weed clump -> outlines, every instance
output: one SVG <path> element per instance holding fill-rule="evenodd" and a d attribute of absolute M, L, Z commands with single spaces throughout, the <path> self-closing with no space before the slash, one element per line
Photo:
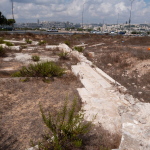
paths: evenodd
<path fill-rule="evenodd" d="M 3 47 L 1 45 L 0 48 L 0 57 L 2 57 L 6 56 L 6 53 Z"/>
<path fill-rule="evenodd" d="M 33 55 L 32 58 L 32 60 L 36 62 L 40 60 L 40 57 L 36 55 Z"/>
<path fill-rule="evenodd" d="M 75 50 L 79 52 L 83 52 L 84 48 L 83 50 L 83 47 L 74 47 Z"/>
<path fill-rule="evenodd" d="M 13 46 L 15 45 L 10 42 L 4 41 L 4 43 L 8 46 Z"/>
<path fill-rule="evenodd" d="M 58 55 L 60 58 L 61 59 L 65 60 L 69 59 L 69 55 L 68 52 L 60 52 Z"/>
<path fill-rule="evenodd" d="M 14 77 L 45 77 L 43 78 L 48 77 L 53 77 L 57 76 L 58 77 L 62 76 L 65 72 L 65 69 L 60 67 L 60 66 L 57 65 L 53 62 L 42 62 L 44 63 L 31 64 L 27 67 L 23 66 L 22 69 L 17 72 L 11 75 Z"/>
<path fill-rule="evenodd" d="M 66 40 L 64 43 L 69 46 L 71 45 L 70 42 L 71 41 Z"/>
<path fill-rule="evenodd" d="M 41 106 L 40 105 L 40 109 L 42 117 L 44 123 L 47 127 L 48 129 L 48 133 L 44 134 L 42 142 L 39 142 L 39 150 L 47 149 L 52 150 L 63 150 L 77 148 L 81 148 L 83 143 L 83 138 L 85 134 L 89 132 L 89 130 L 91 127 L 91 122 L 84 122 L 84 114 L 82 113 L 76 113 L 77 109 L 77 103 L 75 98 L 73 101 L 73 103 L 70 109 L 67 106 L 68 101 L 66 100 L 64 105 L 61 111 L 57 113 L 57 114 L 54 118 L 51 112 L 50 114 L 50 111 L 48 116 L 46 116 Z"/>
<path fill-rule="evenodd" d="M 6 44 L 8 46 L 13 46 L 15 44 L 10 43 L 12 42 L 4 41 L 4 39 L 2 38 L 0 38 L 0 44 Z"/>
<path fill-rule="evenodd" d="M 40 40 L 38 44 L 41 45 L 45 45 L 46 43 L 46 41 L 42 40 L 41 41 Z"/>
<path fill-rule="evenodd" d="M 26 42 L 28 44 L 32 44 L 32 41 L 29 39 L 27 39 Z"/>

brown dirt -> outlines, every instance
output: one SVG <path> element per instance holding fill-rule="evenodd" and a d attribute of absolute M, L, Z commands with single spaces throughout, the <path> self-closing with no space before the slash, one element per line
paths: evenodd
<path fill-rule="evenodd" d="M 150 80 L 148 76 L 149 76 L 150 70 L 150 51 L 146 49 L 150 46 L 148 43 L 150 43 L 150 37 L 137 37 L 115 36 L 113 37 L 107 36 L 107 40 L 105 35 L 105 37 L 101 38 L 101 42 L 100 40 L 99 43 L 105 43 L 97 46 L 92 43 L 85 47 L 85 54 L 94 64 L 100 68 L 109 75 L 127 88 L 129 93 L 143 102 L 150 102 Z M 87 53 L 89 52 L 95 52 L 95 57 L 93 58 L 88 57 Z"/>
<path fill-rule="evenodd" d="M 42 78 L 32 78 L 27 82 L 23 82 L 25 79 L 11 78 L 11 74 L 22 67 L 22 66 L 27 65 L 25 62 L 20 62 L 14 59 L 9 61 L 3 61 L 3 58 L 7 58 L 9 56 L 13 57 L 14 53 L 19 53 L 21 52 L 25 54 L 27 53 L 34 54 L 41 56 L 58 57 L 59 52 L 58 49 L 53 50 L 49 50 L 45 49 L 45 45 L 41 45 L 36 50 L 28 51 L 23 50 L 19 51 L 12 50 L 6 49 L 7 54 L 6 57 L 0 57 L 0 105 L 0 150 L 23 150 L 27 148 L 31 147 L 30 140 L 38 142 L 42 135 L 46 129 L 43 122 L 42 123 L 42 118 L 40 113 L 39 104 L 41 104 L 45 112 L 49 111 L 55 113 L 60 110 L 64 103 L 65 98 L 68 97 L 69 102 L 68 105 L 70 105 L 72 100 L 77 96 L 78 101 L 78 105 L 80 109 L 81 102 L 76 89 L 82 86 L 78 79 L 74 75 L 68 71 L 63 77 L 59 78 L 55 78 L 51 79 L 50 83 L 46 83 L 42 81 Z M 37 36 L 30 34 L 26 34 L 25 36 L 21 35 L 15 35 L 15 37 L 7 34 L 2 36 L 6 39 L 21 40 L 25 37 L 34 40 L 40 40 L 46 37 L 44 36 Z M 62 66 L 68 70 L 70 70 L 72 65 L 77 63 L 77 60 L 73 58 L 65 60 L 60 60 L 56 63 Z M 60 39 L 59 36 L 55 40 L 51 40 L 55 43 L 55 41 Z M 18 43 L 15 45 L 19 45 Z"/>
<path fill-rule="evenodd" d="M 22 150 L 30 147 L 30 140 L 38 141 L 43 133 L 44 129 L 44 125 L 42 121 L 40 112 L 39 108 L 39 104 L 41 104 L 44 110 L 47 111 L 54 112 L 59 111 L 64 103 L 64 99 L 68 96 L 69 102 L 70 104 L 74 97 L 78 95 L 76 88 L 81 87 L 80 83 L 76 78 L 71 75 L 60 78 L 56 78 L 48 84 L 43 82 L 42 80 L 34 79 L 28 82 L 22 82 L 17 79 L 1 79 L 0 82 L 0 111 L 1 120 L 0 127 L 0 149 L 4 150 Z"/>

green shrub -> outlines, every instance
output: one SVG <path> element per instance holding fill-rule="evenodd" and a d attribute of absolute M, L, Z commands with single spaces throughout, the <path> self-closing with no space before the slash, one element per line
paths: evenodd
<path fill-rule="evenodd" d="M 26 82 L 30 81 L 30 78 L 27 77 L 23 79 L 20 79 L 21 82 Z"/>
<path fill-rule="evenodd" d="M 64 43 L 69 46 L 70 46 L 70 41 L 66 40 Z"/>
<path fill-rule="evenodd" d="M 32 60 L 37 62 L 38 61 L 40 60 L 40 57 L 36 55 L 33 55 L 32 58 Z"/>
<path fill-rule="evenodd" d="M 89 132 L 89 130 L 91 127 L 91 122 L 85 122 L 84 119 L 84 114 L 82 113 L 77 113 L 77 102 L 75 98 L 70 109 L 67 106 L 68 101 L 66 99 L 64 106 L 63 106 L 61 111 L 56 114 L 58 115 L 53 115 L 53 114 L 49 112 L 48 116 L 45 115 L 43 110 L 41 106 L 40 105 L 40 109 L 42 116 L 44 124 L 48 127 L 48 133 L 44 134 L 44 138 L 43 138 L 42 142 L 39 142 L 39 150 L 49 150 L 47 149 L 54 150 L 66 150 L 76 148 L 78 148 L 82 146 L 85 134 Z"/>
<path fill-rule="evenodd" d="M 63 60 L 69 59 L 68 52 L 61 52 L 57 55 L 61 58 L 59 59 L 65 59 Z"/>
<path fill-rule="evenodd" d="M 10 42 L 4 41 L 4 45 L 5 44 L 8 46 L 13 46 L 15 45 Z"/>
<path fill-rule="evenodd" d="M 12 46 L 15 45 L 10 42 L 4 41 L 4 39 L 2 38 L 0 38 L 0 44 L 6 44 L 8 46 Z"/>
<path fill-rule="evenodd" d="M 21 70 L 11 75 L 14 77 L 51 77 L 58 76 L 58 77 L 63 75 L 65 73 L 65 69 L 64 69 L 57 65 L 53 62 L 42 62 L 44 63 L 31 64 L 27 67 L 23 66 Z"/>
<path fill-rule="evenodd" d="M 46 41 L 42 40 L 41 41 L 40 40 L 38 44 L 40 45 L 42 45 L 46 44 Z"/>
<path fill-rule="evenodd" d="M 0 57 L 4 57 L 6 54 L 6 53 L 3 47 L 1 45 L 0 48 Z"/>
<path fill-rule="evenodd" d="M 4 44 L 4 39 L 2 38 L 0 38 L 0 44 Z"/>
<path fill-rule="evenodd" d="M 32 44 L 32 41 L 28 39 L 26 41 L 27 44 Z"/>
<path fill-rule="evenodd" d="M 75 50 L 79 52 L 83 52 L 84 48 L 83 50 L 83 47 L 74 47 Z"/>
<path fill-rule="evenodd" d="M 20 71 L 19 71 L 16 72 L 12 74 L 12 77 L 25 77 L 23 76 L 22 75 Z"/>
<path fill-rule="evenodd" d="M 20 45 L 21 49 L 27 48 L 27 45 L 21 45 L 21 47 Z"/>

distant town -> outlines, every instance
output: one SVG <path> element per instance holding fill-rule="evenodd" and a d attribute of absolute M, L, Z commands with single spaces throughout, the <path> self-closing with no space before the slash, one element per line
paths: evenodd
<path fill-rule="evenodd" d="M 150 34 L 150 24 L 126 24 L 128 23 L 122 24 L 90 24 L 80 23 L 76 24 L 69 22 L 54 22 L 44 21 L 40 22 L 38 19 L 37 23 L 15 23 L 14 26 L 15 29 L 29 29 L 36 30 L 34 29 L 44 30 L 55 29 L 60 30 L 77 31 L 88 31 L 94 33 L 110 33 L 114 34 L 116 33 L 125 34 L 123 33 L 130 34 Z"/>

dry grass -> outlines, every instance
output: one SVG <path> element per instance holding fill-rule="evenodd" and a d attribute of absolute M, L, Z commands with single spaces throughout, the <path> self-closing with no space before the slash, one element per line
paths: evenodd
<path fill-rule="evenodd" d="M 149 68 L 147 63 L 150 61 L 150 51 L 147 50 L 147 44 L 150 39 L 149 37 L 129 37 L 117 36 L 109 37 L 108 35 L 108 39 L 106 43 L 105 40 L 107 39 L 103 38 L 102 40 L 105 44 L 100 46 L 92 47 L 86 47 L 85 52 L 86 54 L 89 50 L 95 52 L 95 58 L 87 58 L 94 62 L 94 64 L 100 68 L 116 80 L 127 88 L 129 93 L 133 95 L 135 97 L 142 101 L 149 102 L 150 92 L 150 82 L 148 77 L 149 73 L 148 72 L 148 68 Z M 144 66 L 144 62 L 146 63 Z M 138 94 L 141 93 L 142 91 L 142 94 Z M 138 72 L 135 71 L 138 70 Z M 135 44 L 138 43 L 137 45 Z"/>
<path fill-rule="evenodd" d="M 81 87 L 81 85 L 77 78 L 72 78 L 68 75 L 63 78 L 56 78 L 48 84 L 43 82 L 39 80 L 33 79 L 28 82 L 21 82 L 17 79 L 6 79 L 0 80 L 0 85 L 1 83 L 0 89 L 1 93 L 0 98 L 1 103 L 0 110 L 1 121 L 0 128 L 0 138 L 1 136 L 0 147 L 1 149 L 16 150 L 25 149 L 26 147 L 30 147 L 30 140 L 36 140 L 40 139 L 41 135 L 43 134 L 44 128 L 41 117 L 39 107 L 40 102 L 44 110 L 48 111 L 50 107 L 53 112 L 58 111 L 62 106 L 64 102 L 65 97 L 68 96 L 69 101 L 68 105 L 70 105 L 75 95 L 78 96 L 76 89 L 77 87 Z M 78 102 L 80 108 L 80 98 Z"/>
<path fill-rule="evenodd" d="M 103 129 L 104 128 L 99 125 L 98 127 L 93 126 L 92 130 L 88 134 L 85 138 L 84 141 L 85 141 L 83 149 L 88 150 L 109 150 L 114 149 L 119 147 L 121 139 L 121 136 L 116 134 L 111 134 L 107 131 Z"/>

